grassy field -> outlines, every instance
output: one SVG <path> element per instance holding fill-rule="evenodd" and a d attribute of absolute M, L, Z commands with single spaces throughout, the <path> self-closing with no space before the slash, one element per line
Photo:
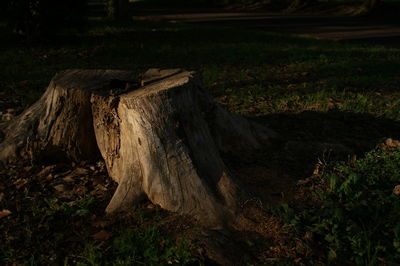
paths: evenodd
<path fill-rule="evenodd" d="M 30 103 L 40 95 L 52 76 L 58 71 L 68 68 L 98 68 L 131 69 L 140 73 L 151 67 L 178 67 L 195 70 L 203 74 L 205 86 L 209 88 L 214 95 L 222 100 L 227 96 L 226 105 L 232 110 L 239 113 L 254 116 L 285 112 L 294 113 L 309 110 L 325 112 L 334 109 L 359 113 L 367 113 L 393 119 L 399 118 L 398 86 L 400 82 L 398 75 L 400 53 L 399 49 L 374 46 L 345 44 L 336 42 L 283 36 L 249 30 L 238 31 L 226 28 L 135 22 L 130 25 L 110 25 L 100 22 L 93 22 L 87 34 L 67 37 L 57 43 L 45 44 L 18 43 L 7 38 L 1 43 L 1 55 L 2 68 L 0 74 L 3 89 L 23 94 L 24 103 Z"/>
<path fill-rule="evenodd" d="M 361 179 L 374 172 L 377 177 L 382 164 L 389 170 L 390 182 L 381 184 L 378 177 L 371 178 L 367 191 L 376 190 L 391 194 L 391 188 L 400 182 L 400 177 L 390 173 L 398 173 L 398 158 L 396 145 L 384 151 L 370 154 L 359 165 L 333 166 L 336 157 L 323 158 L 319 172 L 314 169 L 317 159 L 311 147 L 323 143 L 345 146 L 360 158 L 385 138 L 400 138 L 400 49 L 285 36 L 262 31 L 206 26 L 137 21 L 121 24 L 92 20 L 84 33 L 66 34 L 57 40 L 44 42 L 26 42 L 8 34 L 3 24 L 0 28 L 2 39 L 0 46 L 0 111 L 4 114 L 13 109 L 18 113 L 39 98 L 54 74 L 64 69 L 85 68 L 130 69 L 139 75 L 149 68 L 183 68 L 197 71 L 216 100 L 232 112 L 244 115 L 268 124 L 288 142 L 297 143 L 293 150 L 287 145 L 279 149 L 280 156 L 269 162 L 260 157 L 254 162 L 233 169 L 240 174 L 256 164 L 285 173 L 287 177 L 281 185 L 270 188 L 276 194 L 283 185 L 295 190 L 295 195 L 268 212 L 278 226 L 274 233 L 277 237 L 264 241 L 251 236 L 239 237 L 238 245 L 244 245 L 247 253 L 241 259 L 250 264 L 323 264 L 327 262 L 373 265 L 378 262 L 389 263 L 399 258 L 398 213 L 399 197 L 385 198 L 387 213 L 391 214 L 389 220 L 385 220 L 383 241 L 373 230 L 370 235 L 362 233 L 363 227 L 352 224 L 346 229 L 346 215 L 333 219 L 335 212 L 326 211 L 317 222 L 308 218 L 319 213 L 320 202 L 327 202 L 325 209 L 349 210 L 348 201 L 353 202 L 360 198 L 357 190 L 363 183 L 351 188 L 351 197 L 343 194 L 338 185 L 323 181 L 338 176 L 342 181 L 355 176 L 346 167 L 360 174 Z M 11 210 L 10 214 L 3 213 L 0 219 L 1 242 L 0 257 L 8 265 L 18 264 L 39 265 L 106 265 L 208 264 L 210 255 L 203 251 L 204 242 L 176 233 L 180 230 L 186 232 L 192 221 L 177 222 L 180 218 L 162 211 L 150 204 L 114 222 L 103 218 L 102 212 L 116 185 L 108 181 L 103 165 L 84 164 L 71 166 L 82 178 L 67 185 L 75 188 L 70 194 L 58 187 L 61 183 L 56 174 L 72 168 L 60 165 L 61 169 L 44 169 L 27 166 L 8 166 L 0 171 L 0 209 Z M 305 190 L 296 186 L 298 179 L 303 180 L 312 175 L 318 191 L 335 192 L 339 195 L 326 194 L 305 204 L 307 197 L 293 205 L 292 201 Z M 346 198 L 342 205 L 327 204 L 338 198 Z M 338 241 L 338 234 L 355 236 Z M 329 228 L 336 224 L 339 229 L 329 234 Z M 369 244 L 368 255 L 360 252 Z M 349 251 L 343 251 L 349 244 L 355 247 Z M 353 208 L 369 208 L 369 203 Z M 251 170 L 253 177 L 264 176 Z M 303 243 L 303 250 L 297 246 L 297 240 Z M 367 158 L 382 158 L 383 162 Z M 327 248 L 317 248 L 318 244 Z M 375 240 L 368 241 L 369 236 Z"/>

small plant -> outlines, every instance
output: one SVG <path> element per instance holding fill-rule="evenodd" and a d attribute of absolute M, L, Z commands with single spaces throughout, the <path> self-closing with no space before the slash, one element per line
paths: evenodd
<path fill-rule="evenodd" d="M 193 247 L 187 240 L 178 240 L 165 238 L 155 226 L 149 226 L 143 229 L 128 230 L 113 241 L 109 256 L 106 257 L 99 247 L 91 243 L 86 245 L 83 257 L 85 261 L 80 263 L 79 265 L 113 265 L 117 266 L 128 265 L 185 265 L 192 263 L 197 262 L 197 258 L 193 257 L 190 251 Z"/>
<path fill-rule="evenodd" d="M 315 194 L 321 201 L 321 205 L 309 210 L 296 214 L 293 223 L 297 228 L 301 227 L 306 231 L 312 231 L 316 236 L 317 240 L 326 244 L 326 257 L 329 262 L 342 263 L 352 262 L 358 265 L 376 265 L 384 262 L 388 263 L 400 260 L 400 196 L 393 193 L 394 187 L 400 184 L 400 149 L 396 147 L 380 147 L 366 154 L 365 158 L 347 163 L 342 162 L 333 164 L 324 171 L 322 178 L 326 185 L 326 189 Z"/>
<path fill-rule="evenodd" d="M 95 201 L 93 197 L 87 197 L 75 202 L 70 203 L 64 202 L 59 201 L 57 198 L 53 198 L 45 199 L 44 200 L 48 206 L 47 207 L 49 208 L 45 208 L 42 210 L 46 211 L 47 216 L 48 215 L 53 215 L 58 214 L 74 216 L 84 216 L 90 213 L 89 208 L 94 202 Z"/>
<path fill-rule="evenodd" d="M 91 266 L 100 265 L 101 263 L 102 254 L 101 249 L 101 245 L 97 245 L 89 242 L 90 243 L 86 243 L 85 246 L 83 253 L 84 262 L 78 262 L 77 265 L 80 266 Z"/>
<path fill-rule="evenodd" d="M 159 231 L 154 227 L 150 226 L 142 230 L 129 230 L 115 240 L 113 245 L 116 258 L 117 265 L 128 265 L 137 262 L 142 262 L 147 265 L 172 264 L 177 264 L 184 265 L 194 260 L 189 251 L 190 245 L 185 241 L 173 241 L 162 237 Z"/>

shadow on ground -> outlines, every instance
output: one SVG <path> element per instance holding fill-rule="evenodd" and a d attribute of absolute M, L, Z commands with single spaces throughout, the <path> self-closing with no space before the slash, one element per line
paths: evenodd
<path fill-rule="evenodd" d="M 239 158 L 230 164 L 241 182 L 252 195 L 267 203 L 276 203 L 289 201 L 293 198 L 294 188 L 298 181 L 311 176 L 317 164 L 326 164 L 336 161 L 354 160 L 355 157 L 362 157 L 366 153 L 388 138 L 400 139 L 400 121 L 374 117 L 373 115 L 333 111 L 326 113 L 307 111 L 299 114 L 273 114 L 259 118 L 258 122 L 267 124 L 278 133 L 280 138 L 271 149 L 260 154 L 248 162 L 240 162 Z"/>
<path fill-rule="evenodd" d="M 398 47 L 400 44 L 400 27 L 397 19 L 392 19 L 393 16 L 367 17 L 357 16 L 359 17 L 310 14 L 288 14 L 261 12 L 248 12 L 216 10 L 162 10 L 148 10 L 137 10 L 132 18 L 139 20 L 162 20 L 172 22 L 178 22 L 225 26 L 227 27 L 247 29 L 254 29 L 298 36 L 303 36 L 344 41 L 359 41 L 374 44 L 380 44 Z"/>

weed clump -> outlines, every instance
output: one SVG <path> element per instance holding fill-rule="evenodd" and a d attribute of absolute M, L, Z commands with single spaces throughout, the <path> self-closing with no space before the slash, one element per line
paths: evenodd
<path fill-rule="evenodd" d="M 286 205 L 282 207 L 281 216 L 287 220 L 299 234 L 312 234 L 314 243 L 317 247 L 324 247 L 325 258 L 330 263 L 355 263 L 359 265 L 370 265 L 385 264 L 400 260 L 400 197 L 397 192 L 396 188 L 400 183 L 400 147 L 391 145 L 382 145 L 367 153 L 364 158 L 347 162 L 335 162 L 326 166 L 318 178 L 319 182 L 314 191 L 315 201 L 312 207 L 298 211 Z"/>
<path fill-rule="evenodd" d="M 129 229 L 114 240 L 108 255 L 102 252 L 101 245 L 97 245 L 93 243 L 87 243 L 83 256 L 83 261 L 78 264 L 82 266 L 87 265 L 183 265 L 192 264 L 198 261 L 197 258 L 192 255 L 190 251 L 193 247 L 187 240 L 182 239 L 176 240 L 163 236 L 160 231 L 156 226 L 147 226 L 146 228 L 133 230 Z"/>

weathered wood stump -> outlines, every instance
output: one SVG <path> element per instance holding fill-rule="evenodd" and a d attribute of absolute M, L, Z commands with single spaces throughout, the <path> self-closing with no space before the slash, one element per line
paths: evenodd
<path fill-rule="evenodd" d="M 228 170 L 221 157 L 221 153 L 239 153 L 251 152 L 266 146 L 274 135 L 273 131 L 235 115 L 230 114 L 215 103 L 209 95 L 201 87 L 195 73 L 178 69 L 165 70 L 151 69 L 144 74 L 140 85 L 136 84 L 132 72 L 111 70 L 68 70 L 56 75 L 51 82 L 41 99 L 8 124 L 0 128 L 3 133 L 0 145 L 0 162 L 6 162 L 26 157 L 37 163 L 50 159 L 78 161 L 83 160 L 96 160 L 101 156 L 105 161 L 110 177 L 118 183 L 118 187 L 105 212 L 112 213 L 133 208 L 137 203 L 146 198 L 165 209 L 179 213 L 192 215 L 205 224 L 211 226 L 218 226 L 231 219 L 238 209 L 238 203 L 243 194 L 237 182 Z"/>

